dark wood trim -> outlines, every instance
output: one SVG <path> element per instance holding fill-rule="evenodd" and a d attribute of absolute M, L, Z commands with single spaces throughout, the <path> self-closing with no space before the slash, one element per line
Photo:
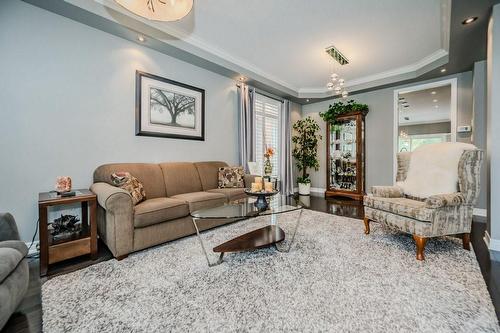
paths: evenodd
<path fill-rule="evenodd" d="M 135 96 L 136 100 L 135 113 L 135 132 L 136 136 L 144 136 L 155 137 L 172 138 L 190 140 L 205 141 L 205 90 L 201 88 L 196 87 L 145 72 L 136 70 L 136 92 Z M 173 134 L 150 132 L 141 130 L 141 111 L 142 77 L 146 77 L 152 79 L 179 86 L 188 89 L 200 92 L 201 94 L 201 136 L 192 136 Z"/>
<path fill-rule="evenodd" d="M 369 111 L 365 111 L 358 111 L 344 114 L 336 118 L 339 120 L 350 120 L 354 119 L 356 123 L 356 179 L 357 187 L 356 191 L 342 190 L 334 189 L 330 182 L 330 176 L 331 172 L 330 163 L 330 158 L 331 154 L 330 147 L 330 134 L 331 124 L 327 123 L 326 129 L 327 147 L 327 168 L 326 166 L 327 187 L 325 193 L 325 197 L 342 196 L 361 201 L 365 194 L 365 125 L 364 127 L 365 117 Z"/>

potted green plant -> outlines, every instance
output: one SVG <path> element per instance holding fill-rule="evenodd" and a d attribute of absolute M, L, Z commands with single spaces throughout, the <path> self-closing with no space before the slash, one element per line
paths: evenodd
<path fill-rule="evenodd" d="M 295 159 L 297 168 L 301 172 L 301 176 L 297 177 L 297 181 L 299 188 L 299 195 L 310 195 L 311 180 L 307 171 L 310 168 L 314 168 L 317 172 L 319 169 L 319 163 L 317 156 L 318 143 L 322 138 L 319 132 L 320 128 L 316 121 L 310 117 L 308 117 L 294 122 L 293 129 L 295 133 L 292 137 L 292 141 L 294 145 L 292 155 Z"/>

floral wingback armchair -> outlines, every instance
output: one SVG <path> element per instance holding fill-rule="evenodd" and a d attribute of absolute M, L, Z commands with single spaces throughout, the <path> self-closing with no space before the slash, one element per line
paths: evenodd
<path fill-rule="evenodd" d="M 417 260 L 424 260 L 424 249 L 428 238 L 449 235 L 461 234 L 464 249 L 470 250 L 470 232 L 472 223 L 473 209 L 479 195 L 480 166 L 483 160 L 483 152 L 470 145 L 454 143 L 439 144 L 441 149 L 460 146 L 463 148 L 457 156 L 455 165 L 458 181 L 455 187 L 456 191 L 430 195 L 426 197 L 414 197 L 405 192 L 405 185 L 410 167 L 418 161 L 412 161 L 412 154 L 416 157 L 415 153 L 399 153 L 397 159 L 398 165 L 396 186 L 373 186 L 371 194 L 364 197 L 365 215 L 364 221 L 365 227 L 365 235 L 370 233 L 370 221 L 378 222 L 387 227 L 413 235 L 417 249 Z M 415 179 L 421 182 L 420 186 L 434 186 L 429 179 Z M 423 168 L 430 168 L 433 166 L 423 166 Z M 427 148 L 429 154 L 433 150 Z M 421 152 L 419 156 L 423 156 Z M 450 173 L 454 172 L 450 169 Z"/>

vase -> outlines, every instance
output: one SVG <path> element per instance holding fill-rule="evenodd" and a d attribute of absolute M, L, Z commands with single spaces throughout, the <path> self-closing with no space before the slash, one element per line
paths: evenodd
<path fill-rule="evenodd" d="M 272 172 L 272 165 L 269 158 L 266 158 L 265 162 L 264 163 L 264 174 L 267 176 L 271 176 Z"/>

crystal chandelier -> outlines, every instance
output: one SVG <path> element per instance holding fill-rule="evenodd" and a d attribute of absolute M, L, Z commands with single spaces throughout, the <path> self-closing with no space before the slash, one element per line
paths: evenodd
<path fill-rule="evenodd" d="M 150 20 L 161 21 L 174 21 L 179 20 L 189 14 L 193 6 L 193 0 L 116 0 L 114 1 L 132 13 Z"/>
<path fill-rule="evenodd" d="M 330 75 L 330 79 L 326 86 L 329 91 L 334 91 L 336 95 L 340 95 L 344 98 L 347 98 L 348 92 L 345 86 L 345 79 L 340 77 L 337 73 L 333 73 Z M 349 62 L 346 57 L 341 54 L 334 46 L 329 46 L 331 47 L 326 48 L 326 52 L 337 62 L 342 66 L 348 64 Z"/>

